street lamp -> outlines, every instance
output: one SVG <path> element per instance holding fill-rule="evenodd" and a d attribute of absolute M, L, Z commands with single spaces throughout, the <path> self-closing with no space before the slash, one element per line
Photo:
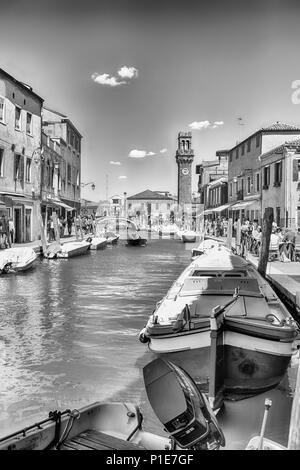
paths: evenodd
<path fill-rule="evenodd" d="M 86 186 L 91 185 L 91 189 L 94 190 L 95 190 L 96 185 L 95 184 L 94 182 L 91 182 L 87 183 L 81 183 L 81 187 L 85 187 Z"/>

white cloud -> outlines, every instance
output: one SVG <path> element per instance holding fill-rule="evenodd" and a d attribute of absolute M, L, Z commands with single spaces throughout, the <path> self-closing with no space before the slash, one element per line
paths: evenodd
<path fill-rule="evenodd" d="M 224 122 L 222 121 L 215 121 L 212 127 L 213 129 L 218 127 L 224 124 Z"/>
<path fill-rule="evenodd" d="M 194 130 L 200 130 L 209 128 L 214 129 L 224 124 L 224 122 L 222 121 L 216 121 L 213 123 L 207 120 L 203 121 L 194 121 L 187 126 Z"/>
<path fill-rule="evenodd" d="M 147 156 L 151 156 L 156 155 L 153 151 L 148 152 L 145 150 L 139 150 L 135 149 L 130 151 L 128 157 L 133 158 L 145 158 Z"/>
<path fill-rule="evenodd" d="M 117 81 L 116 77 L 110 75 L 106 73 L 102 74 L 94 73 L 91 78 L 97 83 L 104 85 L 107 85 L 113 87 L 119 86 L 128 83 L 125 81 Z"/>
<path fill-rule="evenodd" d="M 109 163 L 112 165 L 120 165 L 122 164 L 118 161 L 110 161 Z"/>
<path fill-rule="evenodd" d="M 116 87 L 122 85 L 128 84 L 132 78 L 136 78 L 138 75 L 138 71 L 135 67 L 131 67 L 123 66 L 117 72 L 119 76 L 120 77 L 111 76 L 110 74 L 106 73 L 101 74 L 97 73 L 92 74 L 91 78 L 97 83 L 101 84 L 102 85 L 107 85 L 111 87 Z M 119 77 L 123 78 L 124 79 L 128 79 L 127 81 L 125 80 L 119 80 Z"/>
<path fill-rule="evenodd" d="M 123 78 L 127 78 L 129 79 L 136 78 L 138 75 L 138 70 L 134 67 L 130 67 L 124 66 L 118 71 L 118 75 Z"/>
<path fill-rule="evenodd" d="M 167 152 L 167 150 L 168 149 L 164 148 L 160 150 L 160 154 L 161 152 L 162 154 Z"/>
<path fill-rule="evenodd" d="M 119 179 L 127 179 L 127 176 L 123 175 L 119 176 Z"/>
<path fill-rule="evenodd" d="M 196 130 L 200 130 L 208 128 L 210 126 L 210 122 L 206 120 L 207 121 L 195 121 L 191 123 L 188 125 L 191 129 Z"/>

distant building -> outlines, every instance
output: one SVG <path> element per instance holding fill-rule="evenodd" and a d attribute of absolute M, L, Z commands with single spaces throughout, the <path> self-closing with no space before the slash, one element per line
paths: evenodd
<path fill-rule="evenodd" d="M 300 229 L 300 137 L 299 139 L 285 143 L 261 155 L 261 169 L 260 173 L 262 200 L 262 214 L 266 207 L 272 207 L 274 212 L 274 221 L 281 227 L 287 227 L 295 230 Z"/>
<path fill-rule="evenodd" d="M 192 149 L 192 132 L 179 132 L 178 137 L 178 147 L 176 151 L 176 160 L 178 168 L 178 185 L 177 189 L 178 193 L 178 197 L 177 201 L 180 206 L 184 206 L 184 204 L 191 204 L 192 200 L 192 174 L 191 169 L 192 163 L 194 159 L 194 152 Z"/>
<path fill-rule="evenodd" d="M 97 212 L 99 205 L 99 203 L 84 199 L 81 199 L 81 215 L 84 216 L 88 216 L 92 215 L 95 216 Z"/>
<path fill-rule="evenodd" d="M 0 211 L 13 219 L 15 227 L 15 243 L 28 242 L 39 238 L 40 228 L 38 216 L 40 209 L 41 173 L 41 113 L 44 100 L 34 92 L 31 87 L 17 80 L 0 68 Z"/>
<path fill-rule="evenodd" d="M 202 161 L 200 164 L 196 165 L 196 172 L 199 176 L 198 183 L 198 191 L 200 195 L 200 203 L 203 204 L 207 214 L 211 214 L 215 211 L 211 210 L 222 206 L 220 213 L 228 207 L 222 207 L 228 203 L 228 192 L 227 188 L 228 174 L 228 162 L 229 150 L 220 150 L 216 152 L 216 159 L 212 160 Z"/>
<path fill-rule="evenodd" d="M 166 222 L 170 221 L 170 216 L 172 219 L 172 211 L 174 211 L 174 206 L 177 206 L 176 201 L 176 197 L 171 195 L 168 191 L 161 192 L 157 191 L 146 190 L 140 193 L 127 197 L 127 215 L 132 218 L 137 218 L 142 225 L 147 225 L 149 221 L 154 222 Z"/>
<path fill-rule="evenodd" d="M 113 217 L 118 216 L 125 216 L 126 193 L 125 192 L 123 196 L 117 195 L 118 194 L 112 196 L 107 200 L 105 200 L 99 201 L 97 209 L 97 215 L 100 216 L 109 216 Z"/>
<path fill-rule="evenodd" d="M 80 211 L 81 181 L 81 142 L 82 136 L 68 117 L 56 111 L 44 107 L 42 113 L 43 122 L 42 123 L 44 133 L 48 135 L 52 140 L 57 142 L 60 146 L 61 156 L 62 157 L 60 169 L 61 186 L 60 187 L 60 197 L 63 203 L 70 207 L 78 212 Z"/>
<path fill-rule="evenodd" d="M 277 122 L 271 126 L 262 128 L 234 146 L 229 153 L 228 176 L 228 200 L 231 205 L 230 209 L 233 218 L 241 218 L 246 217 L 252 220 L 257 219 L 261 221 L 263 215 L 262 208 L 266 204 L 261 200 L 266 197 L 266 192 L 262 189 L 263 183 L 261 177 L 261 168 L 262 164 L 261 157 L 287 141 L 295 140 L 300 138 L 300 127 Z"/>

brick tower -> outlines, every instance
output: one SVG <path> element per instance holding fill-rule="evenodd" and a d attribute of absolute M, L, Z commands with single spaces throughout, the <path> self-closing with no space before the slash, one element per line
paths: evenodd
<path fill-rule="evenodd" d="M 178 147 L 176 153 L 176 160 L 178 167 L 178 204 L 181 205 L 188 203 L 189 205 L 192 201 L 192 178 L 191 167 L 194 157 L 194 153 L 191 147 L 192 133 L 190 132 L 179 132 L 178 137 Z"/>

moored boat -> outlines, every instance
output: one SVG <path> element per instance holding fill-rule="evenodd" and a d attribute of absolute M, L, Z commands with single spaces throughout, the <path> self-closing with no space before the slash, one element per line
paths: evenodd
<path fill-rule="evenodd" d="M 128 451 L 145 450 L 198 449 L 213 450 L 225 445 L 225 439 L 206 397 L 198 391 L 195 384 L 186 372 L 177 367 L 173 364 L 156 359 L 144 367 L 144 382 L 149 402 L 168 435 L 162 436 L 148 432 L 143 429 L 143 417 L 138 406 L 128 403 L 103 403 L 97 402 L 77 410 L 54 411 L 49 413 L 49 417 L 39 422 L 4 437 L 0 438 L 0 450 L 124 450 Z M 170 391 L 172 398 L 170 402 Z"/>
<path fill-rule="evenodd" d="M 145 246 L 147 242 L 147 239 L 141 237 L 139 233 L 135 232 L 131 233 L 128 233 L 127 238 L 127 245 L 134 246 Z"/>
<path fill-rule="evenodd" d="M 216 306 L 230 304 L 225 310 L 224 317 L 223 350 L 225 359 L 224 374 L 224 383 L 227 393 L 252 395 L 277 385 L 281 380 L 287 368 L 293 353 L 293 342 L 298 330 L 291 316 L 270 286 L 249 263 L 231 252 L 222 245 L 206 251 L 202 256 L 196 258 L 183 272 L 153 312 L 146 326 L 140 333 L 140 341 L 145 342 L 149 341 L 149 347 L 151 351 L 183 367 L 204 390 L 209 380 L 209 362 L 211 334 L 210 325 L 210 314 Z M 234 302 L 230 301 L 238 288 L 239 293 Z"/>
<path fill-rule="evenodd" d="M 103 249 L 106 247 L 107 243 L 107 239 L 103 237 L 93 237 L 95 236 L 87 238 L 87 241 L 90 241 L 90 249 L 93 250 Z"/>
<path fill-rule="evenodd" d="M 87 253 L 90 247 L 91 243 L 84 240 L 80 241 L 67 242 L 62 245 L 61 246 L 61 250 L 57 252 L 56 256 L 58 257 L 56 258 L 69 258 L 73 257 L 80 256 Z"/>
<path fill-rule="evenodd" d="M 13 248 L 9 248 L 4 250 L 0 254 L 0 274 L 10 273 L 17 272 L 24 272 L 32 268 L 38 256 L 32 248 L 26 247 L 17 247 Z"/>
<path fill-rule="evenodd" d="M 196 242 L 197 238 L 197 233 L 194 231 L 190 230 L 186 230 L 182 232 L 181 237 L 183 242 L 186 243 L 192 243 Z"/>
<path fill-rule="evenodd" d="M 119 239 L 119 235 L 111 231 L 105 231 L 100 234 L 100 236 L 106 239 L 108 245 L 109 244 L 115 244 L 117 243 Z"/>

